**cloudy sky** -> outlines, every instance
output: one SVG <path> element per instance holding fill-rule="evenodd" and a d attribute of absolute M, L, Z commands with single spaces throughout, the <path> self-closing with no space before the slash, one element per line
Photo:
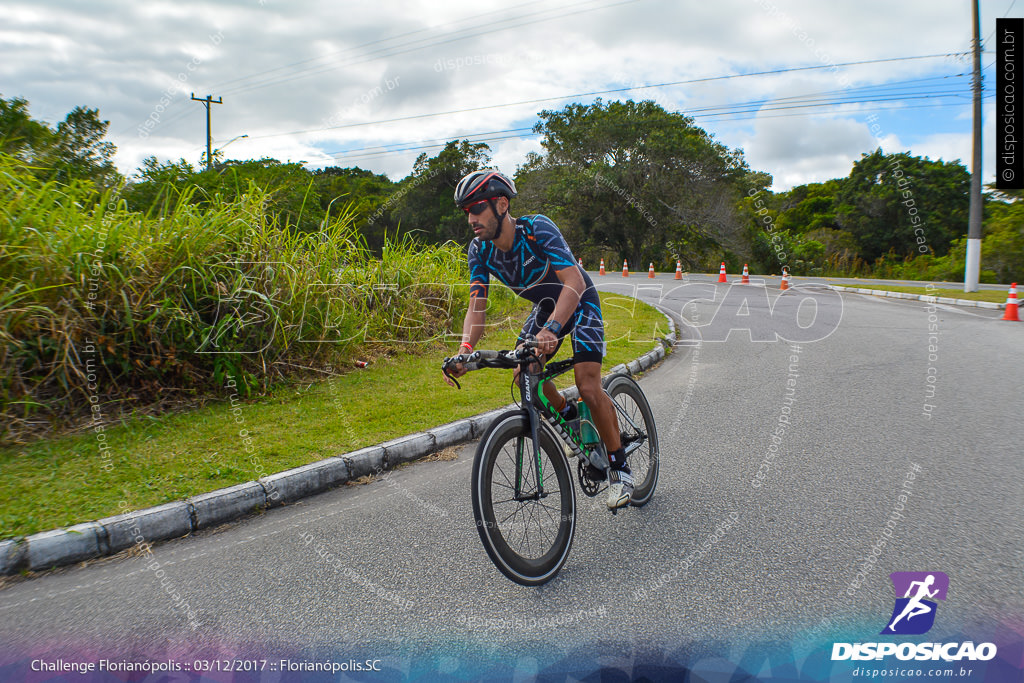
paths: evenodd
<path fill-rule="evenodd" d="M 847 175 L 854 160 L 876 147 L 969 164 L 971 149 L 970 62 L 971 0 L 846 0 L 828 3 L 811 0 L 524 0 L 460 2 L 449 0 L 379 0 L 372 2 L 313 0 L 150 0 L 146 2 L 5 0 L 0 9 L 0 97 L 26 97 L 33 117 L 55 124 L 78 104 L 98 108 L 118 149 L 116 164 L 128 175 L 148 156 L 197 162 L 205 147 L 205 107 L 189 96 L 223 98 L 212 107 L 214 145 L 236 160 L 267 156 L 314 166 L 360 166 L 398 179 L 408 174 L 419 153 L 435 154 L 446 139 L 467 138 L 490 143 L 496 165 L 511 174 L 541 142 L 530 131 L 539 111 L 596 99 L 653 99 L 669 110 L 684 112 L 728 147 L 743 149 L 750 167 L 772 173 L 775 190 Z M 1024 2 L 981 0 L 981 21 L 987 89 L 993 86 L 995 18 L 1024 15 Z M 985 183 L 994 179 L 992 98 L 985 100 Z"/>

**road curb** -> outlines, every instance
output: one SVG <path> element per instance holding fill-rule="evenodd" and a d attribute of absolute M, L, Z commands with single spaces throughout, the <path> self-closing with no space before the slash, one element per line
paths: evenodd
<path fill-rule="evenodd" d="M 863 294 L 883 297 L 915 300 L 930 303 L 937 303 L 994 310 L 1000 310 L 1005 308 L 1005 303 L 1000 303 L 949 298 L 915 294 L 903 292 L 894 292 L 886 290 L 881 290 L 833 285 L 825 285 L 829 288 L 836 291 Z"/>
<path fill-rule="evenodd" d="M 0 541 L 0 576 L 16 574 L 25 570 L 41 571 L 117 553 L 134 546 L 146 548 L 156 542 L 187 536 L 192 533 L 244 517 L 252 513 L 294 502 L 367 475 L 376 474 L 441 450 L 479 438 L 496 417 L 514 406 L 510 405 L 413 434 L 243 483 L 154 507 L 18 538 Z M 675 325 L 670 316 L 664 315 L 672 331 L 651 350 L 628 364 L 613 367 L 608 374 L 639 374 L 662 360 L 677 338 Z M 569 387 L 563 393 L 570 398 L 577 398 L 577 388 Z"/>

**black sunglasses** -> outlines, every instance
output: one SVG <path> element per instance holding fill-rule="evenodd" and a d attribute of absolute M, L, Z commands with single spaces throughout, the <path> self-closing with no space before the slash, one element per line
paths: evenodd
<path fill-rule="evenodd" d="M 480 200 L 463 208 L 466 213 L 474 215 L 474 216 L 479 215 L 485 211 L 488 207 L 488 199 Z"/>

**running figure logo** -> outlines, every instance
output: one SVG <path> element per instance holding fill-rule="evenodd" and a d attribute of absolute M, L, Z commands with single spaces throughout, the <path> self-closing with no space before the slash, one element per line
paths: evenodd
<path fill-rule="evenodd" d="M 897 596 L 892 616 L 887 626 L 880 634 L 920 635 L 926 633 L 933 625 L 938 604 L 932 599 L 945 600 L 950 579 L 944 572 L 935 572 L 895 572 L 890 575 Z"/>

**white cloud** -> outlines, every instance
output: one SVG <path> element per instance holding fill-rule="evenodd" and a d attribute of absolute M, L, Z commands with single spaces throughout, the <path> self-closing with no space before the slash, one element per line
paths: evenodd
<path fill-rule="evenodd" d="M 711 3 L 640 0 L 623 4 L 561 0 L 510 5 L 491 0 L 475 3 L 399 0 L 388 3 L 338 3 L 315 0 L 281 3 L 276 0 L 154 0 L 139 4 L 53 0 L 44 12 L 27 0 L 12 0 L 0 9 L 3 97 L 25 96 L 35 116 L 55 123 L 76 105 L 95 107 L 111 122 L 109 138 L 119 147 L 118 165 L 131 173 L 146 155 L 197 160 L 205 144 L 205 111 L 188 94 L 222 96 L 225 104 L 213 106 L 213 137 L 221 143 L 244 133 L 251 137 L 234 142 L 229 154 L 358 165 L 399 178 L 408 173 L 418 152 L 333 161 L 324 154 L 348 148 L 455 137 L 528 125 L 539 110 L 564 106 L 560 100 L 379 124 L 381 120 L 655 83 L 690 81 L 682 85 L 605 95 L 605 99 L 653 99 L 665 107 L 698 114 L 696 122 L 730 147 L 744 147 L 750 167 L 771 172 L 777 188 L 846 174 L 850 163 L 877 143 L 863 124 L 862 109 L 816 117 L 766 118 L 768 112 L 742 120 L 700 116 L 700 108 L 841 88 L 841 75 L 854 87 L 962 71 L 965 65 L 954 60 L 921 60 L 735 78 L 739 75 L 796 66 L 961 51 L 969 46 L 969 7 L 916 0 L 900 3 L 881 0 L 826 4 L 807 0 L 723 0 Z M 907 140 L 914 154 L 952 153 L 970 127 L 962 108 L 915 126 L 911 117 L 889 120 L 888 141 Z M 511 170 L 539 145 L 536 139 L 493 142 L 493 158 Z M 174 84 L 178 88 L 160 114 L 159 130 L 143 140 L 136 131 Z M 994 9 L 983 8 L 983 30 L 994 28 Z M 323 130 L 332 120 L 336 125 L 375 123 Z"/>
<path fill-rule="evenodd" d="M 860 154 L 873 148 L 876 143 L 866 122 L 852 119 L 821 119 L 795 117 L 791 118 L 765 118 L 757 121 L 754 136 L 743 145 L 748 163 L 752 168 L 781 169 L 773 174 L 773 190 L 779 191 L 788 189 L 795 185 L 848 175 L 853 162 L 860 158 Z"/>

